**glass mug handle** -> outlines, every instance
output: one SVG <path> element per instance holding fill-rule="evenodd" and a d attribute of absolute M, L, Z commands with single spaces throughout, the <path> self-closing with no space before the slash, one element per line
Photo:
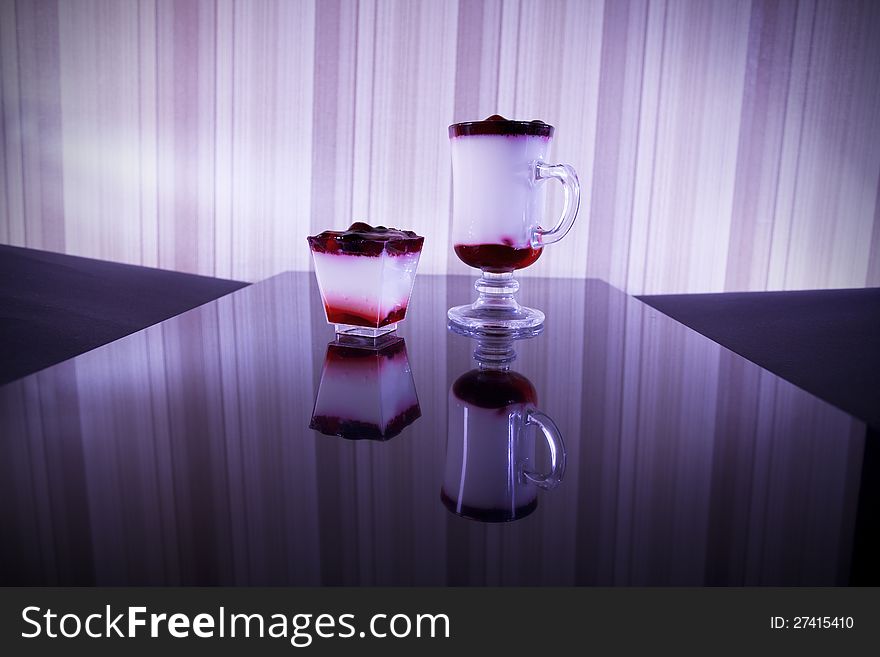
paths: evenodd
<path fill-rule="evenodd" d="M 578 177 L 574 168 L 566 164 L 551 165 L 541 161 L 535 162 L 534 177 L 535 182 L 551 179 L 557 180 L 563 185 L 564 201 L 562 215 L 554 227 L 548 230 L 543 230 L 540 226 L 533 229 L 531 240 L 532 247 L 536 248 L 560 241 L 570 230 L 577 216 L 580 200 L 580 189 Z"/>
<path fill-rule="evenodd" d="M 555 423 L 548 415 L 536 410 L 529 410 L 525 415 L 525 425 L 536 425 L 540 430 L 548 445 L 550 454 L 550 471 L 546 473 L 538 473 L 526 470 L 522 473 L 525 478 L 539 487 L 548 490 L 554 488 L 560 484 L 564 475 L 566 464 L 566 453 L 561 433 Z"/>

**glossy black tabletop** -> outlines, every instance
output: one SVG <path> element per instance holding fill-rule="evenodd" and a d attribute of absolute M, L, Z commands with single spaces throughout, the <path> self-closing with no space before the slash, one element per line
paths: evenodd
<path fill-rule="evenodd" d="M 288 273 L 266 280 L 0 389 L 0 576 L 5 584 L 460 585 L 825 585 L 862 583 L 854 566 L 861 534 L 876 531 L 876 519 L 860 510 L 866 441 L 865 425 L 601 281 L 524 279 L 520 300 L 546 311 L 544 334 L 515 344 L 517 358 L 509 367 L 534 388 L 529 404 L 552 418 L 564 438 L 567 467 L 560 485 L 550 490 L 524 488 L 530 504 L 512 519 L 471 513 L 441 497 L 448 471 L 462 470 L 458 397 L 450 390 L 463 374 L 474 369 L 474 341 L 447 331 L 445 309 L 472 298 L 472 278 L 418 276 L 408 316 L 399 328 L 406 365 L 379 379 L 380 358 L 345 395 L 326 385 L 335 334 L 326 321 L 312 274 Z M 344 415 L 347 406 L 388 403 L 385 393 L 397 384 L 404 397 L 412 384 L 419 408 L 381 440 L 353 440 L 312 430 L 319 391 Z M 536 440 L 533 469 L 547 468 L 547 450 Z M 472 479 L 491 487 L 491 476 L 482 477 L 471 459 Z"/>

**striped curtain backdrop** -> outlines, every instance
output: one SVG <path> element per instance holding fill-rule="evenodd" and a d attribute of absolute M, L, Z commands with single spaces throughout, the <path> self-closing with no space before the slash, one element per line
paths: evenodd
<path fill-rule="evenodd" d="M 880 286 L 880 3 L 875 0 L 529 0 L 275 0 L 0 0 L 0 147 L 0 242 L 223 277 L 255 281 L 284 270 L 310 268 L 305 235 L 360 220 L 415 229 L 427 237 L 422 273 L 465 272 L 449 244 L 452 181 L 446 125 L 498 113 L 520 119 L 541 118 L 557 127 L 552 159 L 575 165 L 585 189 L 581 215 L 569 238 L 549 250 L 525 275 L 602 278 L 632 293 Z M 558 190 L 552 190 L 548 213 L 559 211 Z"/>

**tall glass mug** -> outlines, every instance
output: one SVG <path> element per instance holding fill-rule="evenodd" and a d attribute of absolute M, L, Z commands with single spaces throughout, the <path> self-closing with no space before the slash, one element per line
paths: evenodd
<path fill-rule="evenodd" d="M 447 315 L 452 324 L 476 332 L 531 330 L 544 324 L 544 315 L 541 311 L 520 306 L 514 296 L 520 285 L 513 277 L 513 271 L 529 266 L 540 257 L 544 246 L 562 239 L 572 227 L 578 212 L 580 192 L 577 174 L 571 166 L 563 164 L 547 164 L 546 159 L 555 128 L 540 121 L 511 121 L 496 115 L 483 121 L 459 123 L 449 126 L 453 173 L 453 221 L 452 238 L 456 255 L 469 266 L 481 269 L 483 275 L 474 283 L 479 296 L 473 304 L 451 308 Z M 564 203 L 562 214 L 549 229 L 543 227 L 544 181 L 554 179 L 562 184 Z"/>

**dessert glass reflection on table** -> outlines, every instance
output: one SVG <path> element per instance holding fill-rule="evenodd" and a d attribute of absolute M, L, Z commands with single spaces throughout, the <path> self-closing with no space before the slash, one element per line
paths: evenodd
<path fill-rule="evenodd" d="M 326 231 L 308 238 L 314 262 L 316 275 L 328 322 L 336 325 L 336 333 L 374 337 L 393 331 L 405 317 L 424 240 L 414 232 L 356 222 L 347 231 Z"/>
<path fill-rule="evenodd" d="M 459 377 L 450 389 L 449 424 L 450 429 L 441 498 L 447 509 L 460 516 L 485 522 L 503 522 L 524 518 L 537 508 L 537 488 L 522 475 L 521 468 L 534 458 L 534 441 L 529 442 L 520 427 L 531 408 L 537 406 L 537 393 L 527 377 L 511 371 L 473 370 Z"/>
<path fill-rule="evenodd" d="M 522 519 L 538 507 L 538 489 L 554 489 L 563 479 L 566 462 L 565 446 L 559 429 L 551 418 L 537 408 L 537 391 L 527 377 L 509 369 L 516 356 L 514 340 L 529 336 L 509 334 L 478 337 L 473 356 L 480 368 L 465 373 L 456 380 L 449 392 L 446 459 L 440 497 L 447 509 L 458 516 L 483 522 L 506 522 Z M 549 470 L 543 473 L 536 470 L 538 436 L 542 436 L 549 454 Z M 460 327 L 451 326 L 453 332 L 468 335 Z"/>
<path fill-rule="evenodd" d="M 310 427 L 324 434 L 350 439 L 387 440 L 394 437 L 420 417 L 421 413 L 404 340 L 393 336 L 383 336 L 375 347 L 368 347 L 363 339 L 341 336 L 328 345 L 321 378 Z"/>

